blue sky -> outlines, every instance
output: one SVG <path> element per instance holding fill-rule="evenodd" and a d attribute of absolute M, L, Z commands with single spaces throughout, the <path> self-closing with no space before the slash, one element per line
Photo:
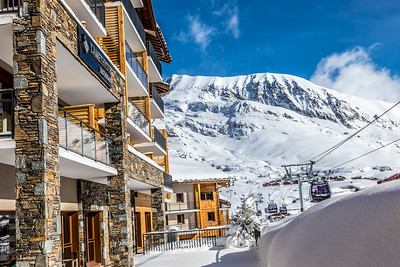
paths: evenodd
<path fill-rule="evenodd" d="M 328 1 L 305 0 L 301 1 L 289 0 L 276 1 L 258 0 L 205 0 L 201 1 L 185 0 L 153 0 L 156 17 L 167 41 L 173 60 L 171 64 L 163 66 L 164 77 L 174 74 L 229 76 L 265 72 L 286 73 L 317 81 L 322 85 L 333 87 L 342 77 L 342 71 L 352 72 L 364 68 L 363 76 L 370 76 L 369 70 L 377 75 L 374 83 L 378 84 L 381 78 L 391 86 L 389 93 L 400 91 L 400 81 L 397 77 L 400 73 L 400 5 L 398 1 L 386 0 L 374 1 L 370 0 Z"/>

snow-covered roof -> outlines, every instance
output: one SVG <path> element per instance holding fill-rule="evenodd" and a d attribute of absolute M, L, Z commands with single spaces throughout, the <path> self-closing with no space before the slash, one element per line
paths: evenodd
<path fill-rule="evenodd" d="M 226 177 L 227 178 L 211 178 L 193 179 L 188 179 L 177 181 L 174 180 L 173 183 L 208 183 L 212 182 L 221 183 L 228 183 L 229 186 L 231 179 Z"/>
<path fill-rule="evenodd" d="M 230 199 L 226 197 L 221 194 L 219 194 L 219 196 L 220 200 L 221 200 L 225 201 L 230 202 Z"/>
<path fill-rule="evenodd" d="M 207 179 L 205 178 L 211 177 L 214 181 L 217 179 L 228 179 L 228 175 L 224 172 L 210 166 L 204 163 L 180 158 L 174 158 L 174 160 L 170 162 L 170 172 L 173 177 L 173 182 L 192 181 L 203 181 Z"/>

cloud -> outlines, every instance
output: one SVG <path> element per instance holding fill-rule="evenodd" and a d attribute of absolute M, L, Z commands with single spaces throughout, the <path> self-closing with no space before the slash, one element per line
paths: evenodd
<path fill-rule="evenodd" d="M 236 6 L 230 15 L 227 25 L 227 31 L 232 33 L 235 39 L 237 39 L 238 38 L 240 34 L 239 27 L 238 7 Z"/>
<path fill-rule="evenodd" d="M 193 41 L 200 46 L 201 50 L 206 50 L 206 49 L 210 43 L 216 32 L 216 29 L 213 27 L 208 25 L 201 21 L 199 16 L 192 16 L 188 15 L 186 18 L 189 24 L 188 25 L 188 33 L 180 32 L 180 33 L 177 37 L 177 39 L 184 43 L 188 42 L 189 40 Z"/>
<path fill-rule="evenodd" d="M 371 50 L 379 44 L 375 44 L 367 49 L 359 46 L 339 54 L 335 53 L 321 60 L 310 80 L 315 83 L 325 87 L 331 88 L 344 93 L 356 95 L 364 98 L 382 100 L 392 102 L 400 101 L 400 79 L 397 75 L 392 75 L 389 69 L 381 67 L 374 63 L 370 57 Z"/>
<path fill-rule="evenodd" d="M 232 34 L 235 39 L 239 38 L 240 33 L 239 26 L 239 11 L 238 6 L 236 1 L 230 1 L 229 3 L 225 3 L 222 8 L 213 12 L 213 14 L 219 17 L 222 17 L 227 19 L 221 24 L 226 28 L 225 33 Z"/>

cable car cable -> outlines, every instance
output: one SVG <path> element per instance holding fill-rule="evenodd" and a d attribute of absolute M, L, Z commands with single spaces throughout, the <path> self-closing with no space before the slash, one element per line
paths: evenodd
<path fill-rule="evenodd" d="M 329 170 L 329 171 L 337 168 L 348 163 L 358 159 L 362 157 L 366 156 L 381 149 L 390 145 L 399 141 L 400 141 L 400 137 L 399 139 L 397 139 L 389 143 L 378 148 L 372 150 L 364 154 L 352 159 L 345 162 L 334 167 Z"/>
<path fill-rule="evenodd" d="M 314 161 L 316 163 L 318 162 L 330 154 L 352 138 L 369 126 L 398 105 L 400 104 L 400 101 L 399 101 L 391 107 L 373 120 L 363 127 L 348 137 L 332 147 L 319 154 L 311 159 L 310 161 L 319 157 L 322 156 L 322 157 Z"/>

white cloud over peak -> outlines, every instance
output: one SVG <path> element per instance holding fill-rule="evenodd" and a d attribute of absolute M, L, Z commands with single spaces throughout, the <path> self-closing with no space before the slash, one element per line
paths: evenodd
<path fill-rule="evenodd" d="M 225 35 L 231 35 L 236 39 L 240 37 L 239 20 L 239 9 L 236 0 L 230 0 L 226 2 L 218 2 L 214 0 L 210 0 L 209 8 L 196 15 L 187 15 L 185 18 L 185 23 L 184 28 L 174 37 L 183 43 L 193 42 L 199 45 L 201 51 L 205 51 L 211 42 L 218 37 Z"/>
<path fill-rule="evenodd" d="M 240 33 L 239 26 L 239 9 L 237 3 L 237 1 L 228 1 L 230 2 L 224 4 L 220 9 L 213 12 L 213 14 L 219 17 L 226 19 L 226 20 L 222 22 L 222 25 L 227 28 L 226 29 L 226 33 L 232 34 L 235 39 L 239 38 Z"/>
<path fill-rule="evenodd" d="M 369 48 L 357 47 L 342 53 L 335 53 L 321 60 L 310 80 L 316 84 L 337 90 L 342 92 L 359 96 L 365 98 L 382 100 L 392 102 L 400 101 L 400 78 L 390 72 L 387 68 L 381 67 L 374 63 L 370 57 L 370 53 L 376 44 Z"/>
<path fill-rule="evenodd" d="M 187 42 L 191 40 L 192 41 L 199 45 L 201 50 L 206 50 L 211 41 L 214 36 L 216 31 L 214 27 L 210 26 L 203 22 L 201 20 L 199 16 L 192 16 L 188 15 L 186 18 L 189 24 L 188 25 L 188 31 L 187 33 L 181 32 L 177 38 L 182 42 L 186 43 Z"/>
<path fill-rule="evenodd" d="M 232 11 L 229 18 L 227 25 L 227 31 L 232 33 L 234 37 L 235 38 L 237 39 L 238 38 L 240 34 L 239 27 L 239 20 L 238 11 L 238 7 L 236 6 Z"/>

